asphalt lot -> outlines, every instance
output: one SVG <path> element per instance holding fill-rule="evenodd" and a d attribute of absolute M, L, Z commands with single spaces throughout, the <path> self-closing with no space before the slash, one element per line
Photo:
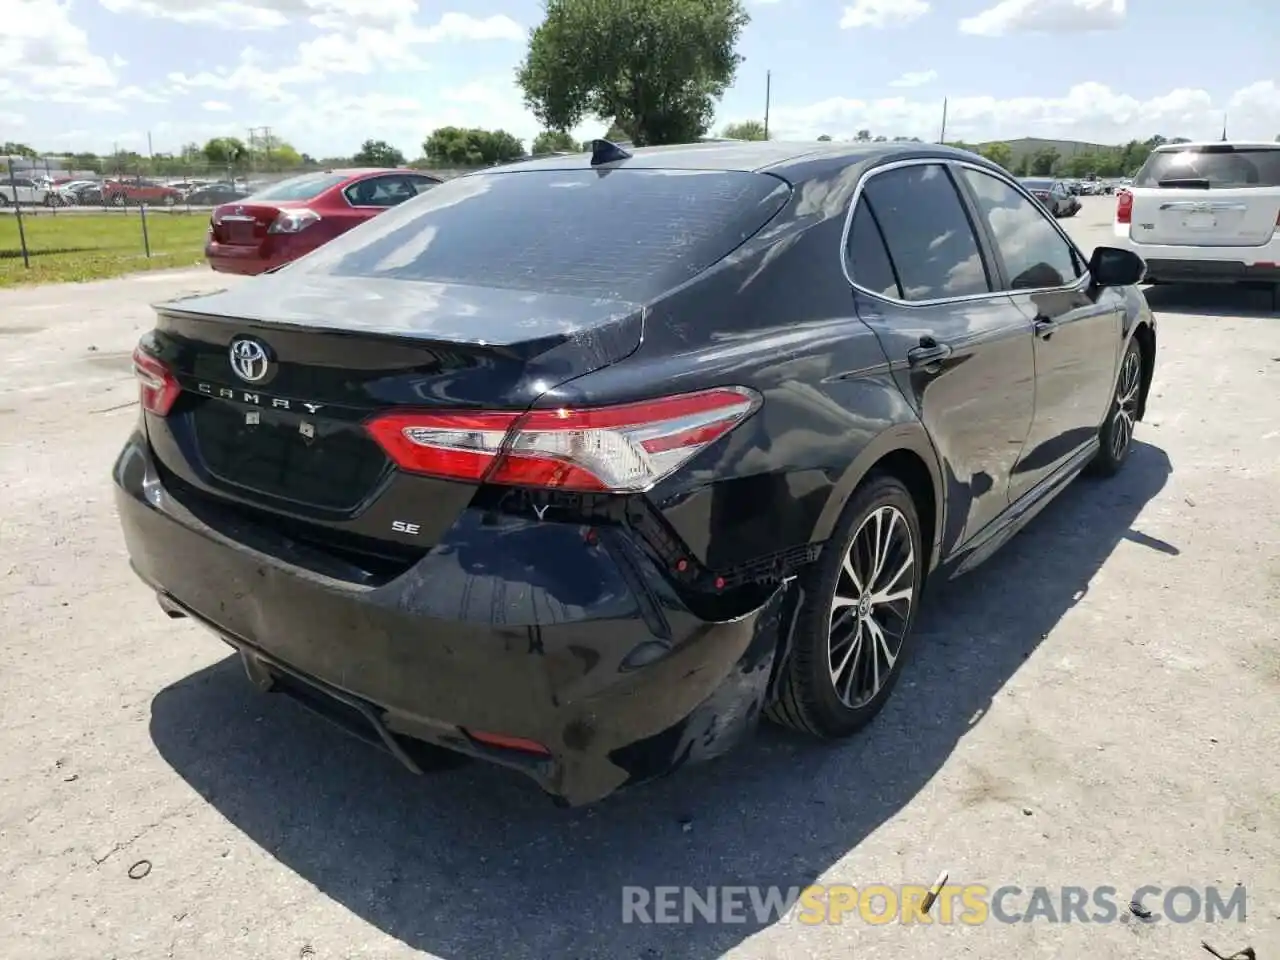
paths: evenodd
<path fill-rule="evenodd" d="M 149 322 L 148 302 L 229 282 L 199 270 L 90 284 L 0 292 L 0 863 L 0 957 L 18 958 L 390 958 L 425 955 L 458 960 L 581 958 L 1017 957 L 1168 958 L 1204 956 L 1202 937 L 1228 955 L 1250 943 L 1264 959 L 1280 946 L 1280 324 L 1265 294 L 1175 287 L 1151 290 L 1162 338 L 1153 394 L 1130 463 L 1114 481 L 1080 480 L 987 566 L 938 592 L 919 626 L 923 641 L 889 708 L 859 739 L 832 749 L 769 728 L 735 755 L 578 811 L 557 810 L 521 777 L 476 764 L 418 779 L 282 699 L 255 694 L 225 646 L 189 623 L 169 621 L 129 571 L 111 505 L 108 469 L 136 414 L 128 353 Z M 623 885 L 929 884 L 944 869 L 954 883 L 1117 887 L 1122 901 L 1140 885 L 1248 888 L 1245 923 L 899 925 L 621 924 Z M 1092 198 L 1067 226 L 1087 251 L 1109 238 L 1110 198 Z"/>

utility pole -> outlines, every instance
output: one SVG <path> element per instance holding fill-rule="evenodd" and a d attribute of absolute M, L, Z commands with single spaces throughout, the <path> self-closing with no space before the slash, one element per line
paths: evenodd
<path fill-rule="evenodd" d="M 771 97 L 771 70 L 766 70 L 766 99 L 764 117 L 764 134 L 765 140 L 769 140 L 769 125 Z"/>
<path fill-rule="evenodd" d="M 150 131 L 148 131 L 147 134 L 148 154 L 150 159 L 154 160 L 154 154 L 152 142 L 152 135 Z"/>
<path fill-rule="evenodd" d="M 947 122 L 948 100 L 944 98 L 941 127 L 938 143 L 945 144 L 945 138 Z"/>
<path fill-rule="evenodd" d="M 264 127 L 249 128 L 248 133 L 249 141 L 248 145 L 251 157 L 251 163 L 257 149 L 262 149 L 265 166 L 270 167 L 270 158 L 273 142 L 271 126 L 262 126 Z"/>

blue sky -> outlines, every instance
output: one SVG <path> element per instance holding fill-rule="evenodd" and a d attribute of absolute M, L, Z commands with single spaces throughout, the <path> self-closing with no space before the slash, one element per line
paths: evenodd
<path fill-rule="evenodd" d="M 511 79 L 542 8 L 538 0 L 62 0 L 0 0 L 0 140 L 19 140 L 48 151 L 145 149 L 149 131 L 157 151 L 265 125 L 303 151 L 317 155 L 349 154 L 367 137 L 389 140 L 414 155 L 430 129 L 449 123 L 505 128 L 526 140 L 538 130 Z M 936 138 L 944 96 L 950 100 L 948 137 L 981 140 L 1029 135 L 1113 142 L 1156 134 L 1216 139 L 1226 112 L 1231 136 L 1272 140 L 1280 131 L 1280 6 L 1251 0 L 1214 0 L 1211 15 L 1202 4 L 1146 0 L 746 0 L 753 19 L 742 40 L 739 79 L 720 105 L 717 124 L 764 116 L 766 70 L 773 74 L 771 129 L 782 138 L 851 137 L 858 131 Z M 578 133 L 599 133 L 606 125 L 591 119 Z"/>

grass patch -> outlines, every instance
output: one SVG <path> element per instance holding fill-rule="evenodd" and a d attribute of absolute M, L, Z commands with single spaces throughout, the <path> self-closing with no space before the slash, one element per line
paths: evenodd
<path fill-rule="evenodd" d="M 207 212 L 148 210 L 147 230 L 151 251 L 150 259 L 146 255 L 141 217 L 137 208 L 116 213 L 89 214 L 40 212 L 22 217 L 31 268 L 24 267 L 17 217 L 8 212 L 0 217 L 0 287 L 57 282 L 77 282 L 109 278 L 140 271 L 190 266 L 204 263 L 203 246 L 208 224 Z"/>

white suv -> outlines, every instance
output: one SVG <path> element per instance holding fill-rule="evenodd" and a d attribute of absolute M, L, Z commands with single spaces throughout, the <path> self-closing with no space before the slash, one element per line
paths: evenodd
<path fill-rule="evenodd" d="M 1118 191 L 1114 231 L 1117 242 L 1139 254 L 1146 261 L 1148 282 L 1206 282 L 1259 284 L 1273 289 L 1273 305 L 1280 306 L 1280 143 L 1208 142 L 1163 145 L 1155 149 L 1129 186 Z"/>

